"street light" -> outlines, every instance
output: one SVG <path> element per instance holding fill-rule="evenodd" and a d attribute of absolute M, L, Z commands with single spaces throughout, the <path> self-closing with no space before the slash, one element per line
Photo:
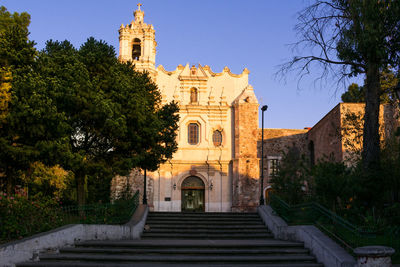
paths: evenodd
<path fill-rule="evenodd" d="M 264 199 L 263 192 L 264 174 L 264 154 L 263 150 L 264 136 L 264 112 L 269 108 L 267 107 L 269 106 L 265 105 L 261 107 L 262 115 L 262 134 L 261 153 L 261 181 L 260 200 L 260 205 L 264 205 Z"/>

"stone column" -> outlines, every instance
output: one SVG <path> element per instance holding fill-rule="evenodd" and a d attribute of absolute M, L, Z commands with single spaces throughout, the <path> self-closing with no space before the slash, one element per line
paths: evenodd
<path fill-rule="evenodd" d="M 357 258 L 357 266 L 360 267 L 391 267 L 392 265 L 391 260 L 391 256 L 395 253 L 394 249 L 390 247 L 380 246 L 367 246 L 363 247 L 355 248 L 354 253 L 356 254 Z"/>

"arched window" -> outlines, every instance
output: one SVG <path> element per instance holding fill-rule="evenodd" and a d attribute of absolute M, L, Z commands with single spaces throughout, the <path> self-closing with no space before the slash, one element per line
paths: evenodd
<path fill-rule="evenodd" d="M 222 142 L 222 135 L 221 131 L 217 130 L 213 132 L 213 136 L 212 137 L 214 145 L 215 146 L 221 146 Z"/>
<path fill-rule="evenodd" d="M 132 51 L 132 59 L 135 60 L 139 60 L 139 58 L 141 55 L 141 40 L 137 38 L 135 38 L 133 42 Z"/>
<path fill-rule="evenodd" d="M 196 88 L 191 88 L 190 95 L 190 103 L 197 103 L 198 101 L 198 92 Z"/>
<path fill-rule="evenodd" d="M 199 143 L 199 125 L 196 123 L 190 123 L 188 126 L 188 143 L 192 145 L 195 145 Z"/>
<path fill-rule="evenodd" d="M 205 189 L 205 187 L 204 183 L 201 179 L 196 176 L 189 176 L 182 182 L 181 189 Z"/>

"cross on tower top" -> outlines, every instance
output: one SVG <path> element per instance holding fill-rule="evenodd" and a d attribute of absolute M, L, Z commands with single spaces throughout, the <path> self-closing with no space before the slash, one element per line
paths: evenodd
<path fill-rule="evenodd" d="M 143 5 L 140 3 L 139 3 L 136 5 L 138 6 L 138 10 L 142 10 L 139 8 Z"/>

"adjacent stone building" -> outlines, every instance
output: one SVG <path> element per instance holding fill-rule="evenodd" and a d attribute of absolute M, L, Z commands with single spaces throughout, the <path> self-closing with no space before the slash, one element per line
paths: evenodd
<path fill-rule="evenodd" d="M 213 72 L 208 65 L 178 65 L 175 70 L 167 71 L 160 65 L 156 67 L 156 50 L 155 31 L 153 26 L 144 22 L 144 12 L 139 8 L 134 13 L 134 21 L 125 26 L 121 25 L 119 32 L 120 47 L 119 52 L 119 60 L 123 62 L 132 61 L 137 71 L 147 71 L 158 86 L 164 104 L 173 101 L 178 102 L 180 109 L 179 131 L 177 137 L 178 151 L 155 172 L 147 173 L 147 196 L 150 209 L 156 211 L 202 211 L 209 212 L 254 211 L 259 203 L 260 196 L 261 152 L 261 130 L 258 125 L 259 117 L 259 105 L 252 86 L 248 84 L 249 71 L 245 68 L 240 74 L 233 74 L 227 66 L 220 72 Z M 263 172 L 264 178 L 263 193 L 270 188 L 270 179 L 277 171 L 282 155 L 292 148 L 309 158 L 311 164 L 325 157 L 338 161 L 348 160 L 360 149 L 359 138 L 362 133 L 359 128 L 362 119 L 364 106 L 360 104 L 341 103 L 334 108 L 312 128 L 300 129 L 264 129 L 264 143 Z M 144 186 L 143 172 L 136 169 L 127 177 L 114 177 L 112 187 L 112 193 L 115 197 L 127 190 L 131 193 L 139 189 L 141 200 Z M 381 115 L 382 135 L 385 140 L 397 125 L 398 110 L 390 106 L 381 106 Z"/>
<path fill-rule="evenodd" d="M 359 103 L 339 103 L 313 127 L 309 130 L 307 140 L 308 154 L 313 165 L 320 160 L 326 159 L 333 160 L 338 162 L 342 161 L 350 165 L 360 157 L 362 148 L 363 122 L 365 104 Z M 398 117 L 399 112 L 398 107 L 390 104 L 380 105 L 380 118 L 379 116 L 381 143 L 383 147 L 386 142 L 392 138 L 395 131 L 399 124 Z"/>

